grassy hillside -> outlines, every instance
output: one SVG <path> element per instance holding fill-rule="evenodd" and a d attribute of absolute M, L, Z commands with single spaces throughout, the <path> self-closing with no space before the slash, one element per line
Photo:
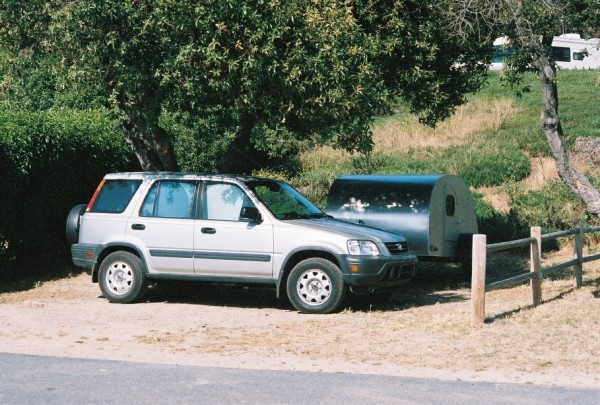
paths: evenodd
<path fill-rule="evenodd" d="M 494 240 L 507 240 L 529 234 L 529 226 L 540 225 L 547 232 L 571 227 L 579 218 L 584 218 L 588 224 L 595 222 L 595 218 L 587 218 L 582 204 L 559 180 L 545 139 L 540 128 L 541 100 L 537 75 L 526 76 L 523 85 L 527 90 L 518 98 L 512 89 L 502 87 L 499 74 L 493 73 L 487 86 L 477 94 L 470 97 L 468 104 L 458 109 L 453 117 L 434 129 L 420 125 L 415 117 L 402 110 L 391 116 L 378 119 L 374 125 L 374 150 L 370 156 L 353 155 L 326 147 L 305 152 L 302 156 L 303 173 L 292 181 L 314 201 L 323 207 L 327 188 L 333 179 L 343 173 L 447 173 L 459 175 L 470 185 L 476 200 L 481 232 L 494 235 Z M 592 151 L 589 147 L 581 152 L 576 146 L 576 139 L 600 138 L 600 118 L 597 101 L 600 95 L 599 74 L 593 71 L 559 71 L 558 76 L 560 114 L 567 141 L 580 168 L 597 184 L 600 176 Z"/>

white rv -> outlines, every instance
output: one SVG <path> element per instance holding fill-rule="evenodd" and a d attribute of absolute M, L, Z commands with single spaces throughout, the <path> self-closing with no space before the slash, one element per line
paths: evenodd
<path fill-rule="evenodd" d="M 552 54 L 558 67 L 564 69 L 600 69 L 600 39 L 596 38 L 588 40 L 582 39 L 579 34 L 564 34 L 553 38 L 552 47 Z M 516 51 L 510 47 L 510 43 L 508 37 L 500 37 L 495 40 L 493 44 L 494 48 L 492 62 L 490 66 L 490 70 L 498 71 L 502 69 L 504 60 Z"/>
<path fill-rule="evenodd" d="M 588 40 L 582 39 L 579 34 L 564 34 L 554 38 L 552 44 L 552 51 L 558 67 L 569 69 L 596 69 L 600 68 L 600 39 L 596 38 Z"/>

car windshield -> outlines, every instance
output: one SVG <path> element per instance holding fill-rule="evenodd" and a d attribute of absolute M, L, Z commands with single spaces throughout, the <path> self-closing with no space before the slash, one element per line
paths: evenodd
<path fill-rule="evenodd" d="M 314 205 L 295 189 L 286 183 L 277 181 L 249 181 L 247 185 L 276 218 L 284 220 L 295 219 L 321 218 L 328 216 Z"/>

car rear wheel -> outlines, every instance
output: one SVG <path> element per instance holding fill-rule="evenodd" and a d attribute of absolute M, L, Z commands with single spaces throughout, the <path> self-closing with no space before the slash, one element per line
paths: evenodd
<path fill-rule="evenodd" d="M 100 288 L 104 296 L 111 302 L 124 303 L 129 303 L 138 300 L 143 296 L 147 289 L 147 283 L 141 259 L 132 253 L 120 251 L 109 254 L 102 262 L 99 272 L 99 280 Z"/>
<path fill-rule="evenodd" d="M 341 305 L 346 295 L 346 286 L 343 280 L 343 276 L 338 266 L 325 259 L 317 258 L 311 258 L 302 261 L 295 266 L 290 273 L 287 282 L 287 293 L 290 301 L 295 308 L 301 312 L 306 313 L 330 313 L 336 311 Z"/>

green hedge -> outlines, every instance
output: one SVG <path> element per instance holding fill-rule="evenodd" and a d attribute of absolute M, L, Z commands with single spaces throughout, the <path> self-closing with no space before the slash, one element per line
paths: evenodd
<path fill-rule="evenodd" d="M 100 111 L 81 112 L 67 111 L 48 112 L 16 112 L 0 113 L 0 205 L 0 267 L 7 269 L 7 263 L 18 263 L 31 262 L 39 265 L 49 260 L 68 258 L 69 250 L 65 236 L 65 221 L 69 211 L 74 204 L 87 202 L 104 174 L 113 171 L 138 169 L 134 156 L 125 143 L 116 121 L 110 118 L 107 113 Z"/>

